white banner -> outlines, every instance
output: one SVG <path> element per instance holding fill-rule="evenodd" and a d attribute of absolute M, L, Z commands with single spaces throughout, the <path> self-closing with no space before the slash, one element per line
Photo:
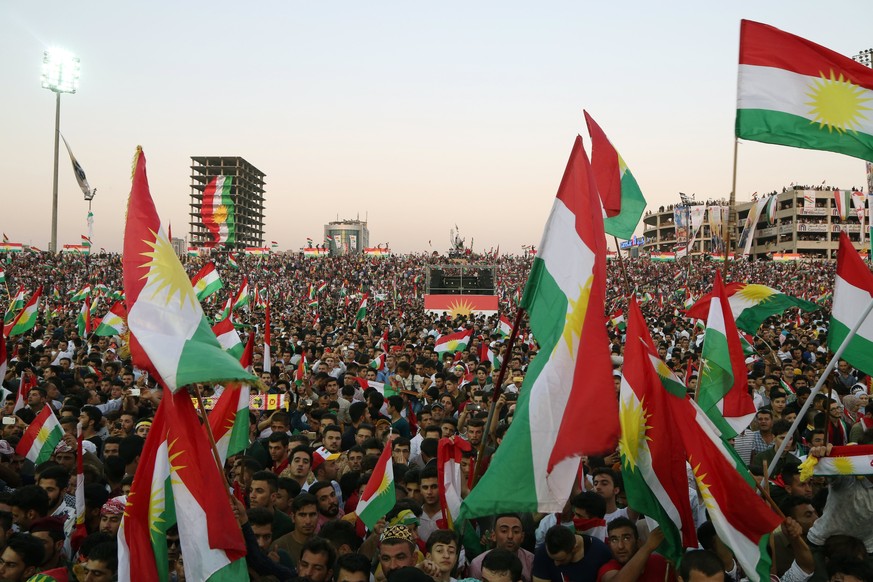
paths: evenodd
<path fill-rule="evenodd" d="M 689 209 L 690 219 L 691 239 L 687 247 L 687 250 L 693 250 L 693 245 L 703 224 L 706 213 L 706 205 L 700 205 L 698 206 L 691 206 Z"/>
<path fill-rule="evenodd" d="M 726 206 L 709 206 L 709 218 L 712 249 L 712 253 L 723 253 L 725 245 L 726 229 L 729 218 L 730 207 Z"/>
<path fill-rule="evenodd" d="M 748 255 L 750 252 L 755 231 L 756 226 L 762 210 L 764 206 L 763 200 L 753 202 L 746 219 L 744 223 L 744 227 L 739 239 L 737 247 L 742 249 L 742 255 Z"/>

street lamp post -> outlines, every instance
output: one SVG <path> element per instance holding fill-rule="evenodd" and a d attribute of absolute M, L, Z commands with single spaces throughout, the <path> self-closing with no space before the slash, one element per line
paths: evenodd
<path fill-rule="evenodd" d="M 80 67 L 80 60 L 67 51 L 55 48 L 44 51 L 41 82 L 42 87 L 50 90 L 56 94 L 55 119 L 54 153 L 52 203 L 52 227 L 49 251 L 53 253 L 57 252 L 58 191 L 59 139 L 60 109 L 60 97 L 62 93 L 74 94 L 78 90 Z"/>

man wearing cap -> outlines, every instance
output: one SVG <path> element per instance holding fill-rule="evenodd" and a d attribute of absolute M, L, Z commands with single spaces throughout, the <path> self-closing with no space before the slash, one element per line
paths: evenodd
<path fill-rule="evenodd" d="M 100 520 L 99 531 L 110 535 L 116 537 L 121 523 L 126 503 L 126 496 L 120 496 L 109 499 L 103 506 L 100 512 Z"/>
<path fill-rule="evenodd" d="M 409 529 L 404 525 L 395 525 L 386 527 L 381 536 L 379 548 L 379 561 L 382 573 L 386 578 L 390 576 L 392 572 L 404 567 L 413 567 L 418 563 L 417 545 Z"/>
<path fill-rule="evenodd" d="M 336 461 L 340 458 L 340 453 L 336 452 L 332 452 L 321 446 L 316 449 L 312 455 L 312 472 L 316 481 L 321 481 L 330 482 L 338 500 L 341 507 L 343 503 L 342 489 L 336 480 L 339 468 Z M 315 483 L 311 483 L 305 490 L 309 490 Z"/>

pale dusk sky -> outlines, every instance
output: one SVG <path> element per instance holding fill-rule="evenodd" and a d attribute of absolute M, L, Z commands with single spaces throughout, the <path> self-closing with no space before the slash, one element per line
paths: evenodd
<path fill-rule="evenodd" d="M 267 241 L 277 240 L 281 249 L 298 249 L 308 237 L 320 239 L 324 222 L 368 215 L 372 244 L 389 242 L 395 251 L 445 250 L 453 224 L 480 250 L 500 245 L 502 252 L 519 252 L 522 244 L 538 243 L 576 133 L 585 133 L 582 109 L 587 109 L 604 129 L 636 177 L 651 207 L 677 202 L 679 191 L 705 198 L 728 197 L 731 183 L 739 24 L 742 18 L 766 22 L 850 56 L 873 46 L 868 2 L 773 1 L 764 3 L 540 2 L 225 2 L 15 2 L 0 0 L 0 168 L 6 180 L 0 229 L 12 240 L 47 249 L 50 235 L 54 107 L 54 94 L 39 86 L 42 52 L 51 45 L 67 49 L 82 59 L 80 92 L 62 96 L 61 129 L 98 192 L 94 202 L 94 246 L 120 251 L 132 156 L 138 143 L 144 147 L 155 205 L 176 236 L 187 231 L 191 155 L 240 155 L 266 173 Z M 739 147 L 738 200 L 796 183 L 863 187 L 864 162 L 843 156 L 747 142 Z M 86 205 L 61 145 L 59 244 L 76 243 L 85 231 Z"/>

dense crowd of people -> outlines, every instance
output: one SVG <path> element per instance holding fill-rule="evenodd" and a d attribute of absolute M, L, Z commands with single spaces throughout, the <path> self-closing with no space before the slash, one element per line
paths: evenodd
<path fill-rule="evenodd" d="M 701 547 L 686 554 L 678 568 L 656 553 L 664 535 L 626 504 L 618 452 L 584 459 L 584 486 L 577 486 L 564 511 L 557 514 L 505 513 L 475 520 L 463 533 L 449 528 L 440 500 L 440 477 L 436 461 L 440 439 L 465 439 L 473 446 L 462 464 L 466 495 L 475 484 L 478 450 L 486 457 L 478 465 L 486 468 L 510 426 L 527 369 L 539 349 L 525 322 L 511 348 L 496 315 L 426 313 L 423 304 L 428 267 L 447 261 L 442 255 L 418 254 L 372 258 L 357 255 L 317 258 L 287 255 L 183 258 L 189 276 L 214 259 L 225 287 L 202 303 L 208 317 L 215 319 L 246 281 L 251 300 L 231 315 L 243 342 L 255 333 L 253 368 L 266 392 L 283 396 L 283 408 L 250 411 L 249 448 L 228 458 L 224 468 L 234 494 L 234 511 L 246 540 L 249 575 L 256 580 L 447 582 L 468 578 L 490 582 L 588 581 L 742 579 L 743 575 L 726 545 L 715 533 L 692 476 L 689 485 Z M 118 571 L 117 534 L 151 421 L 164 392 L 131 362 L 125 336 L 81 335 L 77 320 L 83 304 L 71 298 L 88 286 L 95 320 L 107 313 L 123 286 L 120 255 L 58 256 L 28 252 L 9 257 L 3 266 L 8 291 L 44 289 L 41 317 L 33 331 L 8 338 L 0 460 L 0 579 L 112 580 Z M 873 407 L 868 407 L 871 379 L 842 360 L 768 482 L 770 494 L 786 517 L 771 546 L 775 575 L 784 580 L 871 580 L 870 557 L 873 552 L 873 481 L 854 477 L 799 479 L 798 463 L 809 455 L 825 455 L 828 446 L 852 443 L 873 444 Z M 821 305 L 815 313 L 791 310 L 767 320 L 750 341 L 747 363 L 750 390 L 759 410 L 753 423 L 733 443 L 742 460 L 760 477 L 828 361 L 827 332 L 836 265 L 830 261 L 784 263 L 739 261 L 730 265 L 728 280 L 762 284 Z M 627 310 L 628 295 L 636 292 L 661 357 L 695 393 L 704 328 L 683 313 L 693 300 L 710 291 L 719 264 L 695 257 L 674 263 L 610 260 L 608 270 L 606 316 Z M 371 530 L 354 513 L 361 494 L 385 446 L 391 447 L 397 503 Z M 468 256 L 469 261 L 495 265 L 500 314 L 513 321 L 533 260 L 532 255 Z M 26 429 L 47 406 L 59 419 L 65 435 L 48 459 L 35 465 L 16 450 Z M 82 429 L 86 538 L 74 537 L 78 423 Z M 473 330 L 472 339 L 463 354 L 436 353 L 435 340 L 462 328 Z M 184 580 L 184 560 L 176 527 L 166 533 L 168 567 L 173 580 Z M 609 323 L 614 374 L 620 379 L 625 337 L 618 323 Z M 264 297 L 270 300 L 272 346 L 269 372 L 263 366 Z M 482 354 L 482 345 L 508 367 L 503 379 Z M 365 318 L 355 321 L 363 295 L 369 297 Z M 23 382 L 28 388 L 22 408 L 15 406 Z M 494 423 L 486 423 L 491 402 L 495 402 Z M 201 386 L 208 397 L 221 387 Z M 395 388 L 387 398 L 381 384 Z"/>

